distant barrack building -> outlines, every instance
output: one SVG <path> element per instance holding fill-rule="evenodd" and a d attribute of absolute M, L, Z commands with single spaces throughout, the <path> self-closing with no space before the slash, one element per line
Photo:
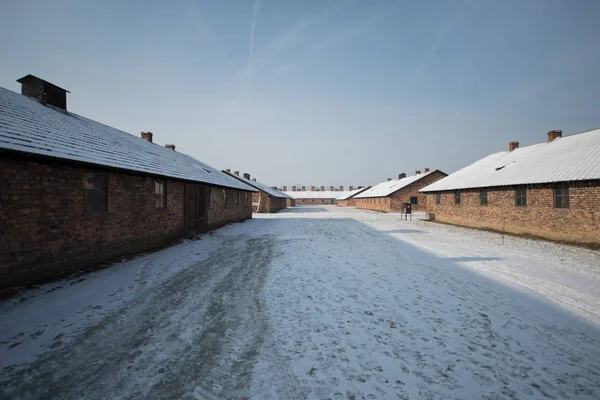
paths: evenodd
<path fill-rule="evenodd" d="M 299 185 L 291 186 L 291 191 L 288 191 L 289 186 L 283 186 L 282 191 L 291 198 L 294 199 L 296 205 L 332 205 L 336 204 L 336 199 L 347 195 L 356 188 L 350 185 L 349 190 L 345 190 L 343 186 L 336 187 L 332 186 L 310 186 L 310 190 L 307 190 L 307 186 Z"/>
<path fill-rule="evenodd" d="M 421 193 L 427 195 L 427 210 L 429 219 L 453 224 L 545 238 L 555 240 L 600 246 L 600 128 L 563 137 L 561 129 L 549 131 L 544 142 L 520 148 L 518 142 L 510 142 L 507 150 L 490 155 L 422 189 Z"/>

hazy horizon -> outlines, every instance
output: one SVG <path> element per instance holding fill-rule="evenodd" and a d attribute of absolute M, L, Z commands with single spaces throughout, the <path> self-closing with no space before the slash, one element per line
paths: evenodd
<path fill-rule="evenodd" d="M 403 172 L 410 175 L 427 167 L 450 173 L 492 153 L 507 150 L 509 141 L 517 140 L 523 146 L 544 141 L 548 130 L 562 129 L 565 136 L 600 127 L 600 2 L 540 0 L 495 2 L 470 0 L 410 2 L 322 1 L 285 2 L 265 1 L 192 1 L 78 2 L 11 1 L 0 4 L 0 86 L 20 92 L 16 79 L 30 73 L 71 91 L 68 97 L 68 110 L 138 136 L 141 131 L 152 131 L 156 144 L 174 143 L 178 149 L 220 169 L 240 170 L 271 186 L 342 186 L 374 185 Z"/>

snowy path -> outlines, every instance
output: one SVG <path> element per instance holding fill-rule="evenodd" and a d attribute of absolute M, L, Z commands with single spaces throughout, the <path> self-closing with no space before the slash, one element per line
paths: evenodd
<path fill-rule="evenodd" d="M 145 398 L 158 399 L 254 399 L 543 398 L 600 399 L 600 252 L 513 237 L 502 239 L 500 235 L 417 221 L 400 221 L 399 216 L 332 207 L 299 208 L 275 215 L 256 215 L 254 220 L 220 229 L 215 233 L 77 279 L 50 284 L 0 305 L 0 398 L 67 399 Z"/>

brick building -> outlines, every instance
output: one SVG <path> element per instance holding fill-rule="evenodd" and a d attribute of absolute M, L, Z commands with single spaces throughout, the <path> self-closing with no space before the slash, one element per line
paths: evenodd
<path fill-rule="evenodd" d="M 66 111 L 66 90 L 29 75 L 21 79 L 23 96 L 0 87 L 0 288 L 44 281 L 78 270 L 96 266 L 118 256 L 149 250 L 185 235 L 191 235 L 221 226 L 230 222 L 251 218 L 252 188 L 189 156 L 175 151 L 175 145 L 162 146 L 152 143 L 153 133 L 143 131 L 140 138 Z"/>
<path fill-rule="evenodd" d="M 549 131 L 545 142 L 519 148 L 519 142 L 510 142 L 509 150 L 490 155 L 423 189 L 428 197 L 428 213 L 431 219 L 454 224 L 478 228 L 485 228 L 509 233 L 529 235 L 554 240 L 588 244 L 600 246 L 600 129 L 562 137 L 562 131 Z"/>
<path fill-rule="evenodd" d="M 337 206 L 346 207 L 355 207 L 356 205 L 356 200 L 355 196 L 371 188 L 370 186 L 365 186 L 367 187 L 360 187 L 357 189 L 352 190 L 346 194 L 337 198 L 336 200 L 336 204 Z"/>
<path fill-rule="evenodd" d="M 293 186 L 291 191 L 286 191 L 284 186 L 284 193 L 294 200 L 295 205 L 333 205 L 338 197 L 343 196 L 348 194 L 348 191 L 344 191 L 344 187 L 340 186 L 337 190 L 332 186 L 329 187 L 329 190 L 325 190 L 325 185 L 318 188 L 314 186 L 310 186 L 310 190 L 306 190 L 306 186 Z"/>
<path fill-rule="evenodd" d="M 239 175 L 239 171 L 234 171 L 232 174 L 230 169 L 223 171 L 223 172 L 258 190 L 252 194 L 252 208 L 253 212 L 262 213 L 271 213 L 279 211 L 286 208 L 286 201 L 290 197 L 278 190 L 256 181 L 255 177 L 251 179 L 250 174 L 246 173 L 241 176 Z"/>
<path fill-rule="evenodd" d="M 385 212 L 400 212 L 404 210 L 404 204 L 411 203 L 413 212 L 425 210 L 426 196 L 418 191 L 448 175 L 439 170 L 430 171 L 429 168 L 425 168 L 424 172 L 416 171 L 414 176 L 406 177 L 406 174 L 399 174 L 398 179 L 394 180 L 388 178 L 386 182 L 383 182 L 355 196 L 357 208 L 367 209 Z"/>

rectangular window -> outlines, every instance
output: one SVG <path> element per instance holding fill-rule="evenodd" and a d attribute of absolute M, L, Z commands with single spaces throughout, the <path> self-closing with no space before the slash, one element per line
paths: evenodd
<path fill-rule="evenodd" d="M 554 188 L 554 204 L 555 208 L 569 208 L 569 187 L 567 186 L 558 186 Z"/>
<path fill-rule="evenodd" d="M 515 205 L 518 207 L 525 207 L 527 204 L 527 195 L 526 188 L 517 188 L 515 192 Z"/>
<path fill-rule="evenodd" d="M 314 201 L 316 200 L 312 199 L 312 203 L 316 202 Z"/>
<path fill-rule="evenodd" d="M 456 190 L 454 194 L 455 200 L 455 204 L 458 205 L 460 204 L 460 192 L 458 189 L 457 192 Z"/>
<path fill-rule="evenodd" d="M 167 199 L 166 180 L 155 180 L 155 188 L 154 192 L 155 204 L 155 208 L 159 209 L 163 209 L 163 210 L 167 208 Z"/>
<path fill-rule="evenodd" d="M 227 191 L 226 189 L 222 189 L 223 196 L 224 206 L 227 206 Z"/>
<path fill-rule="evenodd" d="M 488 191 L 486 190 L 480 190 L 480 205 L 485 206 L 489 205 L 488 204 Z"/>
<path fill-rule="evenodd" d="M 442 194 L 438 193 L 436 195 L 436 204 L 440 204 L 441 202 L 441 195 Z"/>
<path fill-rule="evenodd" d="M 101 213 L 107 211 L 107 174 L 103 172 L 94 172 L 90 171 L 84 173 L 84 213 Z"/>
<path fill-rule="evenodd" d="M 418 197 L 416 196 L 411 196 L 410 199 L 410 204 L 413 205 L 418 205 Z"/>
<path fill-rule="evenodd" d="M 238 190 L 236 190 L 236 204 L 239 205 L 240 203 L 240 191 Z"/>

